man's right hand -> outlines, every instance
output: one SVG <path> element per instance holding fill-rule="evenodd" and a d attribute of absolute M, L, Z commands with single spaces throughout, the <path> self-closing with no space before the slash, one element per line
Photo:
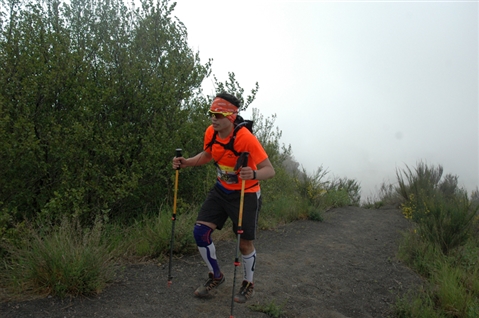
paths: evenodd
<path fill-rule="evenodd" d="M 186 163 L 186 159 L 182 157 L 174 157 L 172 162 L 172 166 L 174 170 L 185 167 Z"/>

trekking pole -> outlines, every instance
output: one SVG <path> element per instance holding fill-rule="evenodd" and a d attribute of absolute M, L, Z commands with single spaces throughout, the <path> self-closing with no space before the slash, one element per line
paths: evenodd
<path fill-rule="evenodd" d="M 242 180 L 241 192 L 240 199 L 240 203 L 238 220 L 237 237 L 237 242 L 235 255 L 234 268 L 233 284 L 231 304 L 231 311 L 230 318 L 234 318 L 233 314 L 236 279 L 236 270 L 239 265 L 240 267 L 239 256 L 239 251 L 241 234 L 243 233 L 242 226 L 243 209 L 244 199 L 245 184 L 245 180 Z M 245 152 L 241 155 L 245 157 L 242 158 L 241 168 L 247 166 L 248 162 L 248 158 L 249 152 Z"/>
<path fill-rule="evenodd" d="M 175 182 L 174 195 L 173 209 L 172 218 L 172 226 L 170 244 L 169 266 L 168 277 L 168 281 L 167 286 L 170 287 L 172 283 L 172 277 L 171 273 L 172 265 L 172 258 L 174 242 L 174 235 L 176 216 L 177 194 L 178 190 L 179 166 L 176 170 Z M 182 155 L 181 153 L 182 149 L 178 148 L 176 150 L 176 157 L 181 157 Z"/>

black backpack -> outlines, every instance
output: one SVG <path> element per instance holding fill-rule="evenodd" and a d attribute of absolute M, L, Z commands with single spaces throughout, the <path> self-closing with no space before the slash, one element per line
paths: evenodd
<path fill-rule="evenodd" d="M 205 150 L 209 148 L 211 149 L 214 143 L 221 145 L 224 149 L 232 151 L 236 156 L 240 156 L 242 154 L 234 149 L 234 144 L 237 132 L 242 128 L 244 127 L 248 129 L 252 134 L 253 132 L 253 121 L 251 120 L 244 120 L 241 116 L 237 115 L 237 116 L 234 123 L 234 129 L 233 134 L 228 143 L 224 144 L 216 140 L 217 135 L 217 131 L 214 131 L 214 133 L 212 139 L 207 145 L 205 148 Z"/>

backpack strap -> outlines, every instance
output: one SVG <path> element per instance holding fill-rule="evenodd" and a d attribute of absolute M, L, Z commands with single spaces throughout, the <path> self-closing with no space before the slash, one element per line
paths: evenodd
<path fill-rule="evenodd" d="M 217 131 L 214 131 L 213 137 L 212 138 L 205 148 L 205 150 L 210 149 L 212 149 L 213 144 L 215 143 L 217 134 L 218 134 Z"/>
<path fill-rule="evenodd" d="M 216 139 L 218 132 L 216 131 L 215 130 L 212 139 L 207 145 L 205 148 L 205 150 L 210 148 L 211 149 L 214 143 L 221 145 L 224 149 L 232 151 L 237 157 L 241 155 L 241 153 L 236 151 L 234 148 L 234 144 L 236 137 L 237 132 L 242 128 L 247 126 L 249 123 L 249 121 L 245 121 L 236 125 L 233 131 L 233 135 L 229 139 L 228 143 L 225 144 L 218 141 Z"/>

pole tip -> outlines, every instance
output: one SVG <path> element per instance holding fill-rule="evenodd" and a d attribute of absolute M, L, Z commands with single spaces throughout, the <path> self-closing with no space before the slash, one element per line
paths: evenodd
<path fill-rule="evenodd" d="M 169 288 L 170 286 L 171 288 L 172 282 L 170 279 L 167 283 L 167 287 Z"/>

